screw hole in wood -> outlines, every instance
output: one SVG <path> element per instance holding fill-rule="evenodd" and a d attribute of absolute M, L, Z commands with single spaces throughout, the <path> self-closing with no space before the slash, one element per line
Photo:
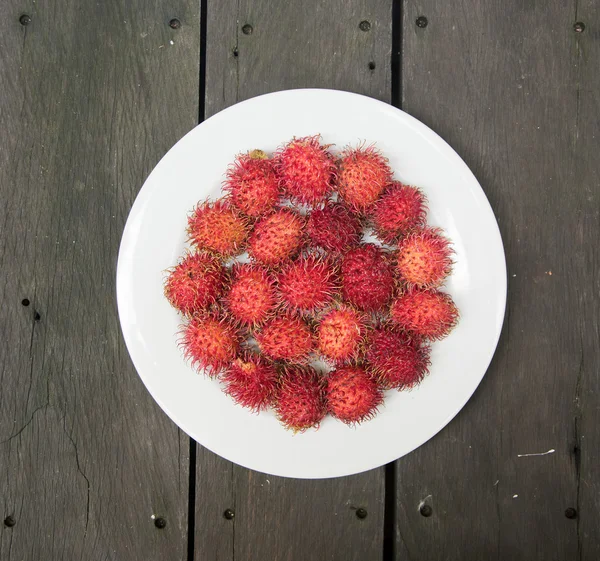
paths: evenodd
<path fill-rule="evenodd" d="M 26 26 L 30 24 L 28 23 L 31 23 L 31 18 L 29 15 L 25 14 L 24 14 L 20 16 L 19 21 L 22 26 Z"/>
<path fill-rule="evenodd" d="M 582 33 L 585 29 L 585 24 L 582 22 L 576 22 L 573 27 L 574 31 L 578 33 Z"/>
<path fill-rule="evenodd" d="M 245 24 L 242 28 L 242 30 L 243 34 L 247 35 L 251 35 L 253 32 L 253 27 L 249 24 Z"/>
<path fill-rule="evenodd" d="M 224 511 L 223 516 L 226 520 L 233 520 L 235 516 L 235 512 L 231 509 L 230 510 L 229 508 Z"/>
<path fill-rule="evenodd" d="M 169 26 L 173 29 L 180 29 L 181 25 L 181 23 L 179 19 L 178 18 L 174 18 L 169 21 Z"/>
<path fill-rule="evenodd" d="M 577 518 L 577 510 L 574 508 L 570 507 L 565 510 L 565 516 L 569 519 L 573 519 Z"/>
<path fill-rule="evenodd" d="M 154 523 L 155 527 L 159 529 L 163 529 L 166 527 L 167 523 L 165 519 L 161 517 L 159 517 L 155 519 Z"/>
<path fill-rule="evenodd" d="M 368 515 L 368 513 L 366 509 L 361 507 L 356 510 L 356 515 L 358 519 L 364 520 Z"/>
<path fill-rule="evenodd" d="M 30 304 L 30 300 L 26 298 L 24 298 L 21 302 L 21 304 L 25 307 L 29 306 Z"/>
<path fill-rule="evenodd" d="M 364 20 L 359 23 L 359 29 L 364 32 L 368 32 L 371 28 L 371 24 L 369 21 L 365 20 Z"/>
<path fill-rule="evenodd" d="M 420 508 L 420 514 L 425 517 L 429 517 L 432 515 L 433 511 L 431 506 L 429 505 L 422 505 Z"/>
<path fill-rule="evenodd" d="M 376 66 L 375 62 L 372 61 L 368 63 L 368 68 L 371 70 L 373 70 L 377 67 Z"/>
<path fill-rule="evenodd" d="M 426 28 L 428 24 L 428 19 L 424 16 L 419 16 L 416 20 L 415 22 L 417 27 L 422 28 Z"/>
<path fill-rule="evenodd" d="M 8 515 L 4 520 L 4 525 L 9 528 L 14 526 L 16 525 L 16 521 L 13 516 Z"/>

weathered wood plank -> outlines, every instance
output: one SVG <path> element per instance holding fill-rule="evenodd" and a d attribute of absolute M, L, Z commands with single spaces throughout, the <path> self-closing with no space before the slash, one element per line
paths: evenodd
<path fill-rule="evenodd" d="M 574 34 L 573 41 L 577 71 L 576 87 L 578 104 L 571 113 L 571 123 L 575 124 L 574 140 L 575 158 L 572 184 L 575 188 L 577 220 L 571 235 L 574 241 L 573 256 L 573 280 L 578 293 L 577 312 L 581 349 L 578 382 L 575 389 L 574 412 L 575 417 L 574 460 L 578 478 L 577 508 L 578 512 L 577 529 L 581 561 L 594 561 L 600 558 L 600 433 L 598 429 L 600 422 L 600 253 L 598 242 L 600 238 L 600 163 L 598 159 L 600 152 L 600 77 L 598 70 L 600 59 L 600 47 L 598 25 L 600 21 L 600 5 L 592 0 L 578 2 L 576 20 L 586 26 L 583 32 Z"/>
<path fill-rule="evenodd" d="M 437 130 L 466 160 L 481 183 L 497 215 L 505 244 L 509 274 L 509 300 L 504 332 L 493 364 L 471 402 L 440 435 L 398 463 L 397 494 L 397 559 L 578 559 L 579 550 L 577 521 L 566 518 L 565 509 L 577 506 L 578 474 L 575 447 L 582 447 L 592 482 L 585 496 L 580 489 L 582 515 L 581 528 L 597 533 L 597 462 L 597 439 L 580 445 L 576 417 L 580 415 L 581 433 L 593 440 L 598 413 L 591 396 L 577 407 L 577 398 L 585 380 L 589 392 L 597 391 L 598 339 L 597 219 L 598 173 L 590 141 L 597 128 L 598 84 L 589 81 L 585 96 L 577 78 L 583 43 L 593 37 L 577 37 L 573 30 L 573 6 L 557 1 L 534 3 L 453 0 L 445 3 L 409 0 L 404 5 L 402 107 Z M 418 514 L 421 500 L 434 509 L 431 518 Z M 557 452 L 543 456 L 517 457 L 521 454 L 545 452 L 552 449 Z M 426 28 L 414 24 L 420 15 L 429 19 Z M 598 67 L 590 46 L 589 69 Z M 578 101 L 586 116 L 577 123 Z"/>
<path fill-rule="evenodd" d="M 1 290 L 0 325 L 3 348 L 0 359 L 0 463 L 3 472 L 0 490 L 0 517 L 13 516 L 16 525 L 0 528 L 0 558 L 8 560 L 187 558 L 188 441 L 154 403 L 134 371 L 121 338 L 114 295 L 115 266 L 120 237 L 128 211 L 144 179 L 163 153 L 196 122 L 198 113 L 199 5 L 185 0 L 118 3 L 61 0 L 53 3 L 26 3 L 31 22 L 26 27 L 19 23 L 23 2 L 4 3 L 0 23 L 0 197 L 2 201 L 0 246 Z M 151 515 L 167 519 L 166 529 L 158 530 Z M 167 25 L 175 15 L 184 25 L 177 31 Z"/>
<path fill-rule="evenodd" d="M 391 0 L 372 2 L 360 0 L 330 2 L 325 5 L 316 1 L 277 3 L 260 0 L 236 2 L 229 0 L 218 4 L 209 4 L 207 18 L 206 106 L 207 117 L 238 101 L 275 90 L 302 87 L 320 87 L 346 89 L 388 101 L 391 96 Z M 237 467 L 203 450 L 198 457 L 196 497 L 196 559 L 253 559 L 319 561 L 330 559 L 379 559 L 383 550 L 384 468 L 352 477 L 332 480 L 302 481 L 269 476 Z M 229 508 L 235 512 L 234 520 L 226 520 L 222 514 Z M 361 520 L 356 514 L 358 507 L 367 510 L 367 517 Z M 369 21 L 370 29 L 363 32 L 359 27 L 361 21 Z M 375 62 L 375 69 L 369 69 L 369 62 Z"/>

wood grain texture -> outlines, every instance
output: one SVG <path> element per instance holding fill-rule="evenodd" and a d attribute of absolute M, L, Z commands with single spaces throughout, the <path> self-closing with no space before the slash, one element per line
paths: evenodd
<path fill-rule="evenodd" d="M 391 0 L 361 0 L 321 2 L 311 1 L 270 2 L 265 0 L 225 0 L 217 4 L 209 4 L 207 21 L 206 104 L 208 116 L 238 101 L 276 90 L 306 87 L 342 89 L 389 101 L 391 94 Z M 359 25 L 364 19 L 372 25 L 369 31 L 361 31 Z M 245 25 L 250 25 L 253 31 L 246 35 L 242 30 Z M 375 64 L 375 69 L 368 68 L 371 62 Z"/>
<path fill-rule="evenodd" d="M 386 100 L 390 100 L 391 1 L 338 0 L 324 4 L 315 0 L 283 3 L 243 0 L 239 3 L 227 0 L 218 4 L 209 3 L 207 17 L 206 112 L 209 116 L 238 101 L 271 91 L 301 87 L 321 87 L 346 89 Z M 383 549 L 384 468 L 349 478 L 313 481 L 292 480 L 253 472 L 233 465 L 200 448 L 197 465 L 195 559 L 250 561 L 257 559 L 307 561 L 380 559 Z M 365 19 L 371 23 L 370 32 L 360 31 L 359 25 Z M 235 511 L 234 520 L 226 520 L 222 513 L 229 508 Z M 359 519 L 356 515 L 357 508 L 367 509 L 367 518 Z M 247 24 L 252 26 L 252 34 L 243 34 L 242 27 Z M 367 68 L 370 61 L 375 61 L 375 70 Z"/>
<path fill-rule="evenodd" d="M 183 0 L 119 3 L 61 0 L 53 3 L 5 1 L 0 20 L 0 139 L 2 158 L 0 169 L 0 269 L 2 351 L 0 355 L 0 517 L 14 516 L 16 526 L 0 528 L 0 558 L 4 560 L 125 559 L 187 559 L 188 442 L 153 402 L 133 369 L 119 331 L 114 290 L 117 251 L 126 216 L 145 177 L 167 149 L 196 123 L 198 111 L 199 6 Z M 168 27 L 169 19 L 176 15 L 184 24 L 177 32 Z M 151 515 L 167 519 L 166 529 L 156 529 Z M 23 11 L 32 17 L 26 28 L 18 22 Z"/>
<path fill-rule="evenodd" d="M 580 35 L 573 32 L 574 4 L 561 2 L 522 2 L 406 1 L 403 24 L 402 93 L 403 108 L 439 132 L 463 157 L 479 179 L 497 215 L 505 246 L 509 275 L 509 298 L 504 330 L 496 356 L 482 384 L 464 410 L 436 438 L 397 463 L 397 559 L 431 559 L 463 560 L 476 559 L 549 560 L 598 559 L 598 440 L 595 434 L 598 421 L 598 248 L 598 206 L 597 121 L 599 99 L 597 78 L 598 34 Z M 567 518 L 564 509 L 577 507 L 579 495 L 580 521 Z M 433 515 L 427 518 L 418 514 L 421 501 L 432 506 Z M 414 24 L 418 16 L 428 17 L 428 27 L 420 28 Z M 522 458 L 517 455 L 552 450 L 556 453 Z M 579 470 L 579 449 L 583 460 Z M 589 486 L 582 484 L 587 474 Z"/>

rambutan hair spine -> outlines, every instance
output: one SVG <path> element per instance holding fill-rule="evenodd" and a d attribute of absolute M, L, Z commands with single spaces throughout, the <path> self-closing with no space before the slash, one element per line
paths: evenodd
<path fill-rule="evenodd" d="M 177 264 L 163 271 L 164 277 L 163 288 L 165 297 L 174 308 L 185 317 L 191 317 L 194 313 L 210 311 L 218 302 L 227 285 L 228 274 L 226 269 L 214 255 L 203 251 L 193 252 L 188 249 L 179 259 Z"/>
<path fill-rule="evenodd" d="M 451 273 L 455 263 L 453 258 L 454 252 L 450 241 L 440 227 L 426 227 L 412 231 L 399 241 L 395 257 L 394 273 L 398 280 L 409 290 L 416 288 L 425 290 L 439 288 Z"/>
<path fill-rule="evenodd" d="M 181 325 L 178 334 L 178 345 L 182 351 L 185 360 L 197 371 L 205 374 L 209 377 L 215 377 L 238 356 L 242 339 L 240 331 L 225 317 L 214 312 L 198 313 L 191 317 L 188 322 Z"/>
<path fill-rule="evenodd" d="M 280 186 L 280 181 L 276 173 L 274 160 L 269 158 L 267 153 L 259 149 L 255 149 L 245 153 L 239 154 L 233 163 L 228 166 L 223 184 L 223 190 L 227 193 L 226 199 L 241 212 L 254 221 L 273 209 L 278 203 L 282 194 L 282 190 Z"/>
<path fill-rule="evenodd" d="M 283 311 L 305 314 L 311 314 L 327 305 L 340 295 L 341 289 L 339 266 L 330 256 L 319 251 L 304 249 L 295 260 L 287 262 L 280 267 L 277 275 L 278 291 L 280 307 Z"/>
<path fill-rule="evenodd" d="M 187 229 L 188 241 L 199 250 L 208 252 L 221 259 L 225 259 L 239 256 L 245 251 L 250 233 L 251 227 L 250 220 L 244 215 L 225 198 L 214 200 L 206 200 L 198 202 L 188 217 L 188 225 Z"/>
<path fill-rule="evenodd" d="M 288 195 L 292 201 L 301 205 L 314 205 L 325 201 L 332 193 L 335 187 L 337 168 L 335 159 L 329 150 L 330 145 L 321 144 L 322 136 L 319 134 L 305 137 L 296 137 L 279 147 L 274 155 L 275 168 L 280 180 L 280 187 Z"/>
<path fill-rule="evenodd" d="M 373 328 L 370 314 L 341 299 L 337 299 L 319 312 L 313 317 L 316 349 L 320 359 L 328 365 L 333 368 L 355 363 L 359 363 L 363 360 L 369 340 L 369 336 Z"/>
<path fill-rule="evenodd" d="M 337 187 L 339 198 L 357 213 L 363 216 L 368 216 L 376 202 L 380 197 L 386 186 L 392 182 L 393 173 L 389 165 L 389 160 L 372 144 L 367 145 L 364 141 L 356 147 L 346 146 L 343 150 L 338 160 L 338 170 Z"/>

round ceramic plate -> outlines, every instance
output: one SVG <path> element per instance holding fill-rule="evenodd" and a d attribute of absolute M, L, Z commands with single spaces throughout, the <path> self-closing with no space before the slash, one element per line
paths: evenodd
<path fill-rule="evenodd" d="M 314 89 L 283 91 L 254 98 L 226 109 L 197 126 L 168 152 L 148 177 L 132 208 L 122 237 L 117 270 L 117 294 L 120 319 L 125 341 L 138 373 L 155 400 L 179 427 L 208 449 L 240 465 L 271 474 L 302 478 L 321 478 L 349 475 L 380 466 L 403 456 L 433 437 L 459 412 L 479 384 L 495 351 L 504 317 L 507 284 L 503 246 L 494 215 L 477 180 L 454 150 L 430 129 L 407 114 L 385 103 L 347 92 Z M 388 159 L 397 179 L 424 189 L 429 201 L 428 223 L 442 227 L 453 243 L 456 264 L 445 286 L 461 311 L 461 321 L 449 337 L 433 344 L 430 374 L 413 391 L 389 391 L 377 417 L 354 428 L 327 417 L 318 429 L 295 435 L 282 427 L 272 412 L 254 414 L 232 402 L 222 391 L 218 382 L 194 372 L 184 359 L 176 341 L 181 319 L 163 296 L 164 270 L 174 265 L 186 247 L 186 216 L 199 200 L 219 198 L 224 171 L 237 154 L 256 148 L 271 152 L 290 138 L 321 133 L 324 142 L 340 149 L 349 144 L 375 143 Z"/>

